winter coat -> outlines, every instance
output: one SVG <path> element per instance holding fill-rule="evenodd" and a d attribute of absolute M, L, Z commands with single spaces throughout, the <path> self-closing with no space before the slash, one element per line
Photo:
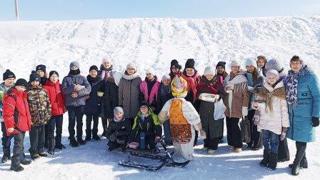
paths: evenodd
<path fill-rule="evenodd" d="M 264 130 L 268 130 L 276 134 L 280 135 L 282 131 L 282 128 L 288 128 L 289 126 L 289 120 L 288 113 L 287 102 L 285 98 L 285 90 L 284 85 L 282 81 L 278 82 L 275 87 L 273 87 L 266 82 L 264 82 L 263 86 L 265 91 L 264 96 L 267 96 L 272 95 L 271 100 L 270 102 L 266 102 L 265 98 L 259 96 L 259 93 L 257 93 L 257 101 L 258 99 L 262 99 L 264 100 L 259 103 L 258 104 L 258 108 L 257 108 L 259 116 L 255 116 L 255 120 L 258 121 L 257 127 L 259 131 Z M 269 106 L 273 106 L 271 110 Z M 274 95 L 277 94 L 279 95 Z"/>
<path fill-rule="evenodd" d="M 149 115 L 148 116 L 143 118 L 142 115 L 143 114 L 139 111 L 137 115 L 134 119 L 134 123 L 133 124 L 130 138 L 130 142 L 139 142 L 139 136 L 140 132 L 144 132 L 146 135 L 147 136 L 154 137 L 158 136 L 161 137 L 162 133 L 162 128 L 158 117 L 150 108 L 148 113 Z"/>
<path fill-rule="evenodd" d="M 185 72 L 184 71 L 182 77 L 187 81 L 188 85 L 188 93 L 186 97 L 185 98 L 186 100 L 190 102 L 194 105 L 197 98 L 197 86 L 200 81 L 201 78 L 197 72 L 196 70 L 195 73 L 193 76 L 187 76 Z"/>
<path fill-rule="evenodd" d="M 161 83 L 159 87 L 157 99 L 157 107 L 155 113 L 159 113 L 162 108 L 166 102 L 172 98 L 173 98 L 171 91 L 171 89 L 170 85 L 166 86 L 162 83 Z"/>
<path fill-rule="evenodd" d="M 0 87 L 0 122 L 3 122 L 3 104 L 2 102 L 5 95 L 10 88 L 11 87 L 6 87 L 3 82 L 2 84 L 1 82 Z"/>
<path fill-rule="evenodd" d="M 73 106 L 77 107 L 80 106 L 84 106 L 87 97 L 90 93 L 91 91 L 91 87 L 89 83 L 85 77 L 79 74 L 75 75 L 73 75 L 69 74 L 68 76 L 64 77 L 62 84 L 62 88 L 65 99 L 65 104 L 68 108 L 68 106 Z M 76 84 L 83 86 L 83 87 L 78 93 L 78 97 L 74 98 L 71 96 L 74 91 L 74 88 Z"/>
<path fill-rule="evenodd" d="M 156 78 L 152 81 L 150 81 L 146 78 L 145 80 L 141 82 L 140 86 L 140 90 L 142 94 L 143 98 L 142 99 L 148 103 L 151 106 L 155 108 L 156 108 L 156 102 L 158 94 L 160 83 L 161 82 L 157 81 L 157 77 L 154 77 Z"/>
<path fill-rule="evenodd" d="M 51 106 L 51 112 L 52 116 L 58 116 L 63 115 L 66 110 L 64 102 L 64 97 L 62 91 L 62 86 L 58 80 L 56 83 L 54 83 L 49 80 L 48 80 L 44 86 L 44 89 L 47 91 L 49 98 Z"/>
<path fill-rule="evenodd" d="M 122 75 L 121 74 L 121 73 L 115 71 L 111 71 L 101 70 L 100 73 L 101 74 L 100 76 L 102 79 L 102 84 L 99 91 L 104 93 L 103 94 L 102 102 L 103 114 L 104 118 L 112 119 L 113 117 L 113 109 L 117 106 L 119 102 L 118 85 Z M 106 79 L 105 73 L 109 73 L 110 77 L 109 75 Z"/>
<path fill-rule="evenodd" d="M 24 92 L 19 91 L 15 88 L 11 88 L 4 97 L 3 102 L 3 115 L 5 126 L 7 129 L 12 128 L 14 128 L 19 131 L 24 132 L 29 131 L 31 128 L 31 117 L 29 109 L 29 107 L 27 99 L 27 94 Z M 9 136 L 11 134 L 7 132 Z M 11 133 L 14 134 L 15 132 Z"/>
<path fill-rule="evenodd" d="M 224 86 L 233 86 L 233 90 L 232 90 L 225 96 L 224 97 L 224 102 L 226 106 L 226 111 L 225 113 L 227 117 L 238 118 L 242 118 L 242 109 L 243 107 L 247 108 L 249 103 L 248 90 L 247 85 L 247 81 L 246 77 L 242 74 L 233 75 L 232 73 L 228 75 L 224 81 Z"/>
<path fill-rule="evenodd" d="M 131 118 L 133 119 L 135 117 L 139 110 L 139 104 L 140 87 L 141 79 L 138 74 L 129 75 L 125 74 L 124 74 L 119 83 L 119 105 L 123 107 L 124 111 L 125 118 Z"/>
<path fill-rule="evenodd" d="M 101 100 L 102 98 L 98 96 L 98 90 L 101 89 L 102 83 L 103 83 L 100 78 L 101 77 L 92 78 L 89 74 L 87 77 L 88 82 L 89 82 L 91 87 L 91 91 L 90 94 L 86 100 L 85 109 L 85 114 L 93 114 L 98 116 L 100 114 L 101 110 Z"/>
<path fill-rule="evenodd" d="M 248 91 L 249 99 L 249 103 L 248 107 L 251 111 L 251 106 L 252 100 L 253 102 L 255 98 L 254 93 L 254 92 L 257 88 L 258 87 L 262 87 L 263 85 L 263 77 L 258 74 L 258 71 L 257 74 L 253 74 L 253 73 L 246 72 L 245 75 L 245 76 L 247 79 Z M 257 77 L 254 77 L 255 76 Z"/>
<path fill-rule="evenodd" d="M 205 131 L 207 135 L 207 139 L 211 139 L 223 136 L 223 119 L 215 120 L 214 117 L 214 102 L 219 99 L 213 98 L 209 98 L 205 100 L 199 100 L 200 103 L 199 108 L 199 114 L 201 119 L 202 129 Z M 201 80 L 198 86 L 197 87 L 198 91 L 197 91 L 199 95 L 198 94 L 198 98 L 200 94 L 205 93 L 214 95 L 218 95 L 219 89 L 223 88 L 223 81 L 220 77 L 220 79 L 215 79 L 215 78 L 209 81 L 205 76 L 202 76 Z"/>
<path fill-rule="evenodd" d="M 112 82 L 116 84 L 116 86 L 118 86 L 121 78 L 122 78 L 122 74 L 120 72 L 114 71 L 112 67 L 108 69 L 104 68 L 103 64 L 102 66 L 101 64 L 99 73 L 98 75 L 101 79 L 106 81 L 108 82 Z"/>
<path fill-rule="evenodd" d="M 298 81 L 297 94 L 297 99 L 298 97 L 297 103 L 293 105 L 291 104 L 288 105 L 289 113 L 290 127 L 287 133 L 287 137 L 293 140 L 301 142 L 310 142 L 315 141 L 315 129 L 312 125 L 312 117 L 320 118 L 320 99 L 319 82 L 317 76 L 309 68 L 305 66 L 299 73 Z M 287 87 L 286 79 L 285 84 Z"/>
<path fill-rule="evenodd" d="M 51 106 L 49 98 L 47 92 L 40 86 L 28 90 L 27 94 L 28 96 L 28 102 L 31 116 L 32 126 L 39 126 L 47 124 L 51 117 Z"/>
<path fill-rule="evenodd" d="M 107 134 L 106 134 L 109 141 L 114 142 L 127 142 L 129 138 L 131 131 L 131 123 L 129 119 L 124 119 L 120 121 L 117 121 L 113 119 L 110 123 L 110 124 L 107 129 Z"/>

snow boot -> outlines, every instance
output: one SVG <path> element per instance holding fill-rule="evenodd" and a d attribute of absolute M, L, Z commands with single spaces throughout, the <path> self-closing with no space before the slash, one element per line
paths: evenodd
<path fill-rule="evenodd" d="M 15 171 L 16 172 L 20 172 L 24 170 L 24 168 L 20 165 L 19 165 L 15 167 L 11 166 L 10 169 L 11 170 Z"/>
<path fill-rule="evenodd" d="M 73 147 L 78 147 L 79 145 L 79 143 L 74 139 L 76 138 L 70 138 L 70 145 Z"/>
<path fill-rule="evenodd" d="M 269 163 L 270 156 L 270 152 L 268 150 L 264 150 L 263 155 L 263 159 L 260 161 L 260 165 L 264 167 L 267 167 Z"/>
<path fill-rule="evenodd" d="M 300 168 L 308 168 L 308 163 L 306 157 L 306 155 L 304 155 L 304 156 L 300 163 Z M 289 164 L 289 168 L 292 168 L 293 166 L 293 164 Z"/>
<path fill-rule="evenodd" d="M 295 176 L 299 175 L 300 171 L 300 165 L 303 158 L 305 154 L 306 147 L 306 143 L 296 142 L 297 151 L 296 154 L 295 159 L 293 163 L 291 171 L 292 175 L 296 175 Z"/>
<path fill-rule="evenodd" d="M 268 166 L 270 169 L 275 170 L 276 170 L 278 159 L 278 154 L 276 153 L 270 153 L 269 161 Z"/>

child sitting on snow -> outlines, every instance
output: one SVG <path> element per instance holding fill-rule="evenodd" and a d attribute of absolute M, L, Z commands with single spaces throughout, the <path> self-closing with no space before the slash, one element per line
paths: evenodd
<path fill-rule="evenodd" d="M 155 148 L 156 143 L 160 138 L 162 133 L 162 129 L 157 115 L 149 108 L 148 103 L 144 102 L 140 105 L 140 110 L 134 120 L 130 139 L 131 143 L 129 144 L 129 148 L 136 149 L 138 148 L 142 150 L 154 150 Z"/>
<path fill-rule="evenodd" d="M 111 151 L 119 147 L 125 148 L 125 147 L 127 144 L 128 138 L 130 134 L 131 128 L 131 123 L 129 119 L 124 118 L 124 113 L 123 108 L 118 106 L 114 108 L 114 117 L 112 121 L 111 121 L 106 133 L 108 140 L 109 140 L 107 145 L 109 146 L 108 150 Z"/>
<path fill-rule="evenodd" d="M 256 94 L 256 100 L 252 105 L 253 109 L 257 110 L 254 117 L 256 126 L 257 124 L 258 131 L 262 131 L 263 143 L 264 146 L 263 159 L 260 163 L 261 166 L 265 166 L 275 170 L 277 165 L 278 157 L 279 135 L 282 142 L 285 138 L 287 129 L 289 126 L 289 122 L 287 105 L 286 98 L 285 88 L 283 82 L 279 78 L 279 73 L 275 70 L 269 70 L 266 75 L 267 75 L 266 80 L 263 85 L 263 88 L 259 90 Z"/>

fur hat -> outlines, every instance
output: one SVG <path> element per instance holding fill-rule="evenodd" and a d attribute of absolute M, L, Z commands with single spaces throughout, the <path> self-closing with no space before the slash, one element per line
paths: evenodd
<path fill-rule="evenodd" d="M 131 63 L 129 63 L 128 65 L 127 63 L 126 69 L 130 69 L 129 68 L 137 70 L 137 68 L 135 64 Z"/>
<path fill-rule="evenodd" d="M 188 90 L 188 86 L 187 81 L 180 76 L 181 77 L 176 76 L 176 78 L 175 76 L 171 83 L 172 95 L 175 97 L 181 97 L 183 98 L 187 96 Z"/>
<path fill-rule="evenodd" d="M 279 72 L 277 70 L 273 69 L 269 70 L 268 70 L 266 74 L 267 79 L 270 75 L 275 75 L 277 78 L 278 80 L 280 76 L 279 77 Z"/>
<path fill-rule="evenodd" d="M 195 63 L 194 59 L 187 59 L 186 63 L 185 64 L 185 69 L 187 68 L 191 68 L 194 69 Z"/>
<path fill-rule="evenodd" d="M 3 80 L 5 80 L 10 78 L 14 78 L 15 80 L 16 77 L 14 73 L 8 69 L 3 73 Z"/>

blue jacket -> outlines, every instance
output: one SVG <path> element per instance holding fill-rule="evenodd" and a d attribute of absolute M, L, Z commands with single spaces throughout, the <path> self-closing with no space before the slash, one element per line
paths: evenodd
<path fill-rule="evenodd" d="M 296 104 L 288 104 L 289 118 L 290 122 L 290 126 L 287 133 L 287 137 L 295 141 L 304 142 L 310 142 L 315 141 L 315 129 L 312 125 L 312 117 L 319 117 L 320 113 L 320 94 L 319 83 L 317 78 L 315 74 L 309 69 L 305 66 L 299 73 L 298 82 L 297 93 L 298 99 Z"/>

